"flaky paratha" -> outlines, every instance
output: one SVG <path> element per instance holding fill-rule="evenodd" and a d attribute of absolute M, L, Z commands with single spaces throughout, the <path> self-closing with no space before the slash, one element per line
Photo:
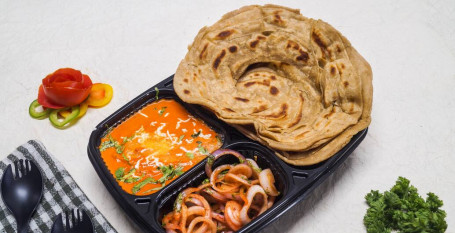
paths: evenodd
<path fill-rule="evenodd" d="M 372 74 L 370 66 L 338 31 L 325 22 L 304 17 L 296 10 L 274 5 L 256 6 L 245 7 L 226 14 L 212 26 L 202 28 L 199 32 L 185 57 L 180 64 L 174 78 L 174 88 L 179 97 L 186 102 L 205 106 L 216 114 L 219 118 L 235 127 L 247 136 L 275 150 L 280 158 L 293 165 L 311 165 L 327 159 L 348 143 L 352 136 L 369 125 L 372 102 Z"/>

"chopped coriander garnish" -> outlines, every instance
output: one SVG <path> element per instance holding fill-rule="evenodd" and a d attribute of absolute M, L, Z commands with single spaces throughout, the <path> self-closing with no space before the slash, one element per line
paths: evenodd
<path fill-rule="evenodd" d="M 204 155 L 208 155 L 210 153 L 205 149 L 207 148 L 205 148 L 200 144 L 199 143 L 198 148 L 199 152 Z"/>
<path fill-rule="evenodd" d="M 181 142 L 185 136 L 186 135 L 181 135 L 179 138 L 179 142 Z"/>
<path fill-rule="evenodd" d="M 115 148 L 117 153 L 120 154 L 123 152 L 124 146 L 125 144 L 133 139 L 135 135 L 128 137 L 124 137 L 122 143 L 120 143 L 114 139 L 111 135 L 109 135 L 107 140 L 101 143 L 99 151 L 100 150 L 101 152 L 106 150 L 107 149 L 112 147 Z"/>
<path fill-rule="evenodd" d="M 208 157 L 207 162 L 210 166 L 213 165 L 215 158 L 214 156 L 210 154 Z"/>
<path fill-rule="evenodd" d="M 202 184 L 206 184 L 210 182 L 211 181 L 207 178 L 203 180 Z"/>
<path fill-rule="evenodd" d="M 161 117 L 164 113 L 167 107 L 165 106 L 161 108 L 158 112 Z"/>
<path fill-rule="evenodd" d="M 258 173 L 259 173 L 263 170 L 261 168 L 257 167 L 254 166 L 251 161 L 247 160 L 248 165 L 255 171 Z"/>
<path fill-rule="evenodd" d="M 150 183 L 156 183 L 156 180 L 154 178 L 150 177 L 147 178 L 143 180 L 139 183 L 135 185 L 132 189 L 133 194 L 136 194 L 141 188 Z"/>
<path fill-rule="evenodd" d="M 119 180 L 124 176 L 124 172 L 125 168 L 123 167 L 118 168 L 115 172 L 115 176 L 117 180 Z"/>
<path fill-rule="evenodd" d="M 154 88 L 156 93 L 155 95 L 156 101 L 159 97 L 159 89 L 156 87 Z"/>
<path fill-rule="evenodd" d="M 136 136 L 134 135 L 133 135 L 129 137 L 123 137 L 123 141 L 122 144 L 126 144 L 127 142 L 132 141 L 132 139 Z"/>
<path fill-rule="evenodd" d="M 190 152 L 186 152 L 186 156 L 190 158 L 191 160 L 194 159 L 194 154 Z"/>
<path fill-rule="evenodd" d="M 176 176 L 181 176 L 179 175 L 183 174 L 183 167 L 179 166 L 175 167 L 173 165 L 169 165 L 167 166 L 161 166 L 157 168 L 161 171 L 161 172 L 163 175 L 159 180 L 158 178 L 158 183 L 160 183 L 162 184 L 169 180 L 173 179 Z"/>
<path fill-rule="evenodd" d="M 174 203 L 174 211 L 179 212 L 180 212 L 182 206 L 183 196 L 183 192 L 179 193 L 179 194 L 175 202 Z"/>
<path fill-rule="evenodd" d="M 192 138 L 196 138 L 201 134 L 201 130 L 198 131 L 198 132 L 191 135 Z"/>
<path fill-rule="evenodd" d="M 135 170 L 134 168 L 130 170 L 126 175 L 125 172 L 125 168 L 121 167 L 116 170 L 115 175 L 116 179 L 122 182 L 127 183 L 133 183 L 141 179 L 143 177 L 133 177 Z"/>
<path fill-rule="evenodd" d="M 125 156 L 127 155 L 122 154 L 123 159 L 128 162 L 129 162 L 129 158 L 127 157 Z"/>
<path fill-rule="evenodd" d="M 111 135 L 109 135 L 107 140 L 101 143 L 100 148 L 100 150 L 101 152 L 106 150 L 107 149 L 112 147 L 116 147 L 120 146 L 118 142 L 114 139 L 113 139 Z"/>

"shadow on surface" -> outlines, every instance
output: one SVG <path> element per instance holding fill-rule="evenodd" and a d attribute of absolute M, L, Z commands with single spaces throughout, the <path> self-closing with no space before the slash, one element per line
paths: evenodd
<path fill-rule="evenodd" d="M 288 232 L 295 226 L 297 222 L 305 222 L 306 215 L 311 215 L 314 210 L 321 200 L 328 197 L 327 193 L 331 192 L 336 191 L 336 186 L 337 184 L 344 174 L 348 172 L 352 167 L 353 161 L 356 153 L 354 152 L 351 156 L 347 158 L 345 162 L 329 177 L 318 187 L 305 199 L 299 203 L 294 206 L 282 216 L 265 228 L 259 232 L 262 233 L 284 233 Z M 306 230 L 302 229 L 300 230 L 303 232 Z"/>

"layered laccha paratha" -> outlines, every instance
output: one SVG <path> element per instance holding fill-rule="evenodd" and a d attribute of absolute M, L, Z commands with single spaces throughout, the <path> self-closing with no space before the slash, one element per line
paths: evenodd
<path fill-rule="evenodd" d="M 180 64 L 174 78 L 174 88 L 180 98 L 186 102 L 204 106 L 212 111 L 222 120 L 232 125 L 247 136 L 273 149 L 279 157 L 288 163 L 296 165 L 311 165 L 327 159 L 348 143 L 352 136 L 369 125 L 372 102 L 372 74 L 370 66 L 351 45 L 347 39 L 331 26 L 325 22 L 304 17 L 296 10 L 273 5 L 248 6 L 226 14 L 212 26 L 202 28 L 191 45 L 187 54 Z"/>

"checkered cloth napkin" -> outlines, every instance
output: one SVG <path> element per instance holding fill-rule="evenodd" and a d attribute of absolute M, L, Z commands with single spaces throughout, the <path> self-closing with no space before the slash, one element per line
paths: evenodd
<path fill-rule="evenodd" d="M 113 233 L 117 232 L 91 202 L 78 186 L 70 175 L 62 165 L 48 153 L 42 143 L 32 140 L 19 147 L 9 155 L 4 160 L 0 162 L 0 178 L 8 165 L 19 159 L 29 159 L 34 161 L 40 169 L 43 176 L 44 184 L 44 192 L 40 203 L 30 222 L 29 232 L 50 232 L 54 221 L 59 213 L 74 208 L 84 209 L 90 217 L 94 225 L 95 232 L 100 233 L 108 232 Z M 3 202 L 0 196 L 0 232 L 16 232 L 16 221 Z"/>

